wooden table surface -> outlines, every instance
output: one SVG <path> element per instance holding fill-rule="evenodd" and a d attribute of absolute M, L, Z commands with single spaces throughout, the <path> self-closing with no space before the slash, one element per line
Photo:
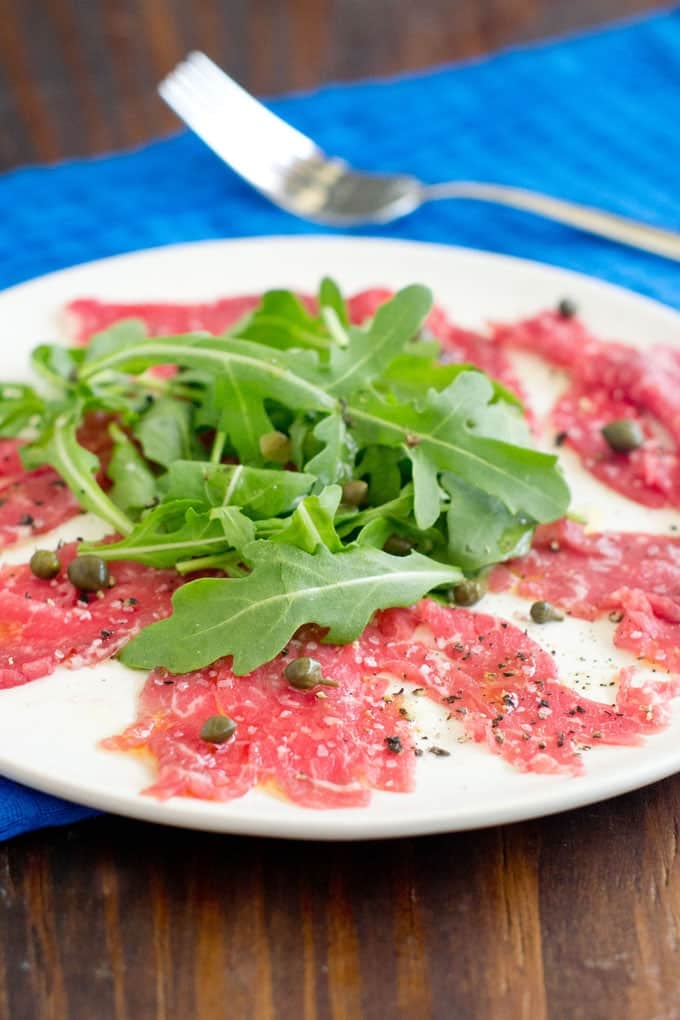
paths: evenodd
<path fill-rule="evenodd" d="M 673 1020 L 680 1017 L 680 777 L 607 803 L 552 818 L 474 833 L 350 845 L 279 842 L 183 832 L 109 817 L 18 838 L 0 847 L 0 1017 L 9 1020 L 210 1020 L 227 1016 L 233 1020 L 379 1020 L 468 1020 Z M 393 72 L 472 56 L 514 41 L 531 39 L 653 7 L 655 0 L 421 0 L 413 5 L 404 0 L 195 0 L 0 0 L 0 161 L 5 167 L 131 145 L 175 128 L 175 121 L 155 97 L 154 82 L 190 48 L 203 48 L 251 88 L 265 94 L 312 86 L 322 81 Z"/>

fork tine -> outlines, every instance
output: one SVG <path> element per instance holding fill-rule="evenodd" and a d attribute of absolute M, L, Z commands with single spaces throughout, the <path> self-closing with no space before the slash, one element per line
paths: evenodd
<path fill-rule="evenodd" d="M 267 191 L 273 186 L 277 176 L 275 166 L 259 135 L 250 139 L 249 144 L 244 141 L 237 148 L 234 141 L 234 133 L 211 106 L 209 102 L 197 97 L 193 89 L 188 88 L 185 82 L 176 82 L 164 89 L 163 97 L 180 118 L 212 149 L 239 174 L 250 181 L 254 186 Z"/>
<path fill-rule="evenodd" d="M 262 126 L 267 125 L 270 130 L 280 133 L 281 138 L 286 140 L 288 149 L 300 147 L 299 154 L 301 158 L 308 155 L 310 148 L 315 149 L 315 145 L 311 140 L 289 124 L 274 114 L 227 75 L 203 53 L 194 50 L 186 59 L 187 67 L 191 69 L 194 80 L 211 89 L 215 98 L 219 97 L 222 102 L 233 104 L 233 108 L 245 112 L 259 119 Z"/>
<path fill-rule="evenodd" d="M 159 94 L 186 124 L 242 176 L 264 191 L 269 191 L 281 170 L 292 163 L 322 154 L 311 140 L 272 113 L 225 74 L 202 53 L 193 52 L 159 84 Z"/>

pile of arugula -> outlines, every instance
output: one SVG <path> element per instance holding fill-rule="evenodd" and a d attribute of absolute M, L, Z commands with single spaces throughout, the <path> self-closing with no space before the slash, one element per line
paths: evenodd
<path fill-rule="evenodd" d="M 236 673 L 244 673 L 273 658 L 302 624 L 313 622 L 328 629 L 327 641 L 342 643 L 357 638 L 376 609 L 411 604 L 429 591 L 446 589 L 469 574 L 527 550 L 536 523 L 552 521 L 565 513 L 570 494 L 553 456 L 533 450 L 520 404 L 508 390 L 471 366 L 441 363 L 438 343 L 420 336 L 433 299 L 425 286 L 401 289 L 363 328 L 351 325 L 338 287 L 327 278 L 320 286 L 318 315 L 311 314 L 293 293 L 267 292 L 256 310 L 224 336 L 189 335 L 149 339 L 138 321 L 125 321 L 96 336 L 86 349 L 42 344 L 31 359 L 50 392 L 11 383 L 0 387 L 0 436 L 33 434 L 21 453 L 28 468 L 50 463 L 69 485 L 82 507 L 105 519 L 122 539 L 80 547 L 109 561 L 124 559 L 187 573 L 210 570 L 222 574 L 188 581 L 175 593 L 172 616 L 143 630 L 120 654 L 126 665 L 147 668 L 160 665 L 184 673 L 232 654 Z M 99 459 L 80 444 L 77 431 L 90 412 L 108 413 L 113 451 L 102 488 Z M 343 486 L 355 479 L 368 483 L 363 506 L 343 504 Z M 168 378 L 148 370 L 159 365 L 179 366 Z M 390 554 L 398 535 L 408 555 Z"/>

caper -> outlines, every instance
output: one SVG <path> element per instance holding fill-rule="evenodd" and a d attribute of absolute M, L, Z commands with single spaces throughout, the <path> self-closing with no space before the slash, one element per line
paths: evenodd
<path fill-rule="evenodd" d="M 353 480 L 345 483 L 342 487 L 342 502 L 348 506 L 359 506 L 364 503 L 368 490 L 368 485 L 366 481 L 362 480 Z"/>
<path fill-rule="evenodd" d="M 278 431 L 273 431 L 262 435 L 259 439 L 259 446 L 262 456 L 267 460 L 282 464 L 286 464 L 291 459 L 292 451 L 291 441 L 285 433 Z"/>
<path fill-rule="evenodd" d="M 217 744 L 222 744 L 232 737 L 236 730 L 236 724 L 229 716 L 223 715 L 215 715 L 206 719 L 201 728 L 200 735 L 201 739 L 207 742 Z"/>
<path fill-rule="evenodd" d="M 72 584 L 81 591 L 94 592 L 108 587 L 110 578 L 107 563 L 96 555 L 84 554 L 75 558 L 69 565 L 67 569 L 68 577 Z"/>
<path fill-rule="evenodd" d="M 565 618 L 553 605 L 545 601 L 537 601 L 530 606 L 530 616 L 535 623 L 541 624 L 554 621 L 561 621 Z"/>
<path fill-rule="evenodd" d="M 611 449 L 616 452 L 629 452 L 639 447 L 644 441 L 644 434 L 640 426 L 635 420 L 623 418 L 612 421 L 603 427 L 601 432 Z"/>
<path fill-rule="evenodd" d="M 467 579 L 455 585 L 451 590 L 450 595 L 451 600 L 458 606 L 469 606 L 475 604 L 484 596 L 486 589 L 485 585 L 481 579 Z"/>
<path fill-rule="evenodd" d="M 47 580 L 55 577 L 60 571 L 61 567 L 61 563 L 59 558 L 55 552 L 43 549 L 38 549 L 33 554 L 30 560 L 29 564 L 31 572 L 38 578 Z"/>
<path fill-rule="evenodd" d="M 288 663 L 284 671 L 284 676 L 292 687 L 299 690 L 309 690 L 318 685 L 338 687 L 337 682 L 324 678 L 321 665 L 318 661 L 309 657 L 299 657 Z"/>
<path fill-rule="evenodd" d="M 563 318 L 572 318 L 578 313 L 578 307 L 572 299 L 568 298 L 564 298 L 559 301 L 557 308 L 558 314 Z"/>
<path fill-rule="evenodd" d="M 383 546 L 383 551 L 395 556 L 406 556 L 412 551 L 414 543 L 404 536 L 394 533 L 388 537 Z"/>

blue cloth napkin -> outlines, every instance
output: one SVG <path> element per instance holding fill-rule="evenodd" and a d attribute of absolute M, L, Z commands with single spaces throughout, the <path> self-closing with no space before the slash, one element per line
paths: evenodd
<path fill-rule="evenodd" d="M 458 178 L 499 182 L 536 189 L 680 230 L 680 9 L 607 30 L 532 48 L 504 53 L 486 60 L 391 81 L 329 87 L 313 94 L 279 99 L 270 106 L 330 151 L 366 169 L 410 173 L 431 182 Z M 233 175 L 193 135 L 184 133 L 131 153 L 13 172 L 0 179 L 0 287 L 70 265 L 136 249 L 205 238 L 320 232 L 270 205 Z M 680 307 L 680 266 L 513 211 L 458 201 L 430 204 L 400 223 L 353 232 L 452 243 L 533 258 L 595 275 Z M 89 811 L 0 780 L 0 837 L 84 817 Z"/>

